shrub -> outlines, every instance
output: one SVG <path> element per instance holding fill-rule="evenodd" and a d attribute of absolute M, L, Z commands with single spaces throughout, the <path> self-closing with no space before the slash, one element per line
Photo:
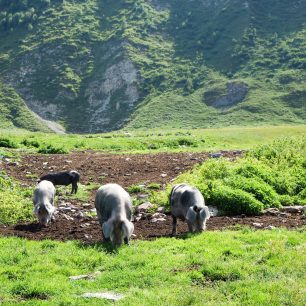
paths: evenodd
<path fill-rule="evenodd" d="M 221 185 L 213 189 L 209 198 L 208 204 L 217 206 L 220 209 L 226 214 L 237 215 L 241 214 L 254 215 L 260 214 L 264 207 L 262 203 L 254 198 L 251 194 L 239 189 L 234 189 L 227 186 Z"/>
<path fill-rule="evenodd" d="M 38 150 L 38 153 L 47 154 L 67 154 L 68 152 L 68 150 L 62 147 L 54 147 L 53 145 L 49 144 L 49 145 L 42 147 Z"/>
<path fill-rule="evenodd" d="M 31 140 L 25 139 L 20 143 L 27 147 L 32 147 L 39 148 L 40 144 L 39 141 L 35 140 Z"/>
<path fill-rule="evenodd" d="M 0 138 L 0 147 L 11 148 L 17 148 L 18 146 L 15 142 L 7 138 Z"/>
<path fill-rule="evenodd" d="M 127 188 L 127 189 L 129 193 L 133 193 L 144 192 L 145 190 L 145 188 L 143 186 L 139 185 L 132 185 Z"/>

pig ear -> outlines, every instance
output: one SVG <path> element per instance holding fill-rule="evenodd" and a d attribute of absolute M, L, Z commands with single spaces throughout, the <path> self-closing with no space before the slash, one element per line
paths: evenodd
<path fill-rule="evenodd" d="M 195 222 L 197 213 L 195 211 L 193 206 L 189 207 L 189 208 L 186 215 L 186 220 L 187 220 L 192 223 L 194 223 Z"/>
<path fill-rule="evenodd" d="M 134 224 L 131 222 L 127 220 L 123 221 L 122 225 L 122 229 L 124 233 L 125 237 L 130 238 L 133 233 L 134 229 Z"/>
<path fill-rule="evenodd" d="M 113 226 L 112 222 L 106 221 L 108 222 L 103 223 L 102 228 L 103 234 L 105 238 L 110 238 L 111 234 L 111 233 L 113 230 Z"/>
<path fill-rule="evenodd" d="M 202 210 L 201 208 L 200 214 L 200 218 L 203 220 L 208 219 L 210 218 L 210 214 L 209 210 L 207 206 L 205 206 Z"/>

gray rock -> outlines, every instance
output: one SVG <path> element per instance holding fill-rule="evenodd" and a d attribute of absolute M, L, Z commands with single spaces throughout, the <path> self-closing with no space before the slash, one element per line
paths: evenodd
<path fill-rule="evenodd" d="M 151 216 L 152 220 L 154 218 L 164 218 L 167 216 L 165 214 L 161 213 L 155 213 Z"/>
<path fill-rule="evenodd" d="M 252 225 L 256 228 L 263 228 L 263 223 L 258 223 L 254 222 Z"/>
<path fill-rule="evenodd" d="M 209 154 L 210 158 L 219 158 L 223 156 L 223 154 L 219 152 L 217 153 L 213 153 Z"/>
<path fill-rule="evenodd" d="M 286 207 L 282 207 L 281 210 L 282 212 L 291 213 L 301 213 L 306 207 L 305 208 L 302 206 L 284 206 Z"/>
<path fill-rule="evenodd" d="M 272 225 L 270 225 L 268 226 L 263 229 L 272 230 L 276 228 L 276 227 Z"/>
<path fill-rule="evenodd" d="M 80 297 L 89 298 L 97 298 L 110 300 L 115 301 L 117 301 L 123 298 L 124 296 L 121 294 L 109 292 L 104 292 L 100 293 L 85 293 Z"/>
<path fill-rule="evenodd" d="M 146 212 L 154 206 L 149 202 L 146 202 L 142 204 L 138 206 L 137 206 L 136 210 L 138 213 L 145 212 Z"/>
<path fill-rule="evenodd" d="M 155 218 L 151 219 L 151 222 L 154 223 L 160 222 L 164 222 L 167 220 L 164 218 Z"/>
<path fill-rule="evenodd" d="M 263 214 L 275 216 L 279 214 L 279 209 L 275 208 L 268 208 L 267 210 L 266 208 L 263 212 Z"/>
<path fill-rule="evenodd" d="M 102 274 L 100 271 L 98 271 L 90 274 L 82 275 L 74 276 L 70 276 L 69 279 L 73 281 L 83 279 L 94 279 L 98 276 Z"/>
<path fill-rule="evenodd" d="M 164 213 L 165 211 L 165 207 L 158 207 L 156 211 L 159 213 Z"/>

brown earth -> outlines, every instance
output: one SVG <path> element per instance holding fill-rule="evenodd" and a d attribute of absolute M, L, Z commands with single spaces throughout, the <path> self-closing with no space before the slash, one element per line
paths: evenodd
<path fill-rule="evenodd" d="M 52 171 L 56 172 L 71 169 L 78 170 L 81 174 L 81 184 L 95 183 L 102 184 L 115 182 L 127 187 L 133 184 L 140 184 L 159 183 L 163 187 L 182 172 L 192 168 L 195 164 L 200 163 L 209 157 L 209 153 L 181 153 L 171 154 L 167 153 L 136 155 L 122 155 L 102 154 L 98 152 L 88 151 L 73 153 L 66 155 L 23 155 L 19 162 L 0 162 L 0 166 L 11 176 L 20 181 L 23 185 L 28 186 L 34 185 L 37 177 Z M 33 240 L 52 239 L 64 241 L 75 239 L 90 243 L 101 241 L 101 229 L 96 217 L 87 216 L 93 208 L 94 191 L 93 190 L 90 203 L 84 203 L 72 199 L 67 202 L 59 199 L 59 212 L 54 221 L 47 228 L 40 228 L 37 223 L 27 223 L 14 226 L 0 226 L 0 235 L 25 237 Z M 220 230 L 239 227 L 239 225 L 264 228 L 269 226 L 284 227 L 292 229 L 306 225 L 306 218 L 299 214 L 286 214 L 282 216 L 272 216 L 266 215 L 254 217 L 239 216 L 235 217 L 212 217 L 207 223 L 207 230 Z M 135 222 L 135 235 L 137 239 L 151 239 L 170 236 L 171 230 L 171 216 L 166 215 L 165 221 L 153 222 L 149 218 Z M 233 160 L 243 153 L 238 151 L 236 152 L 222 152 L 224 157 Z M 178 222 L 178 235 L 187 233 L 187 225 L 183 222 Z"/>

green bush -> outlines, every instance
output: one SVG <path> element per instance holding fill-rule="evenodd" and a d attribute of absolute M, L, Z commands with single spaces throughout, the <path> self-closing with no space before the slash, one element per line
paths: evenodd
<path fill-rule="evenodd" d="M 15 142 L 7 138 L 0 138 L 0 147 L 11 148 L 17 148 L 18 146 Z"/>
<path fill-rule="evenodd" d="M 49 145 L 42 147 L 38 150 L 38 153 L 45 154 L 67 154 L 69 151 L 66 149 L 62 147 L 56 147 L 50 144 Z"/>
<path fill-rule="evenodd" d="M 263 210 L 264 206 L 260 201 L 256 200 L 254 196 L 249 193 L 239 189 L 234 189 L 228 186 L 220 185 L 212 190 L 211 194 L 209 198 L 209 205 L 215 205 L 226 214 L 237 215 L 242 214 L 253 215 L 257 215 Z"/>
<path fill-rule="evenodd" d="M 168 195 L 173 184 L 186 182 L 197 187 L 203 194 L 208 205 L 215 205 L 221 210 L 228 214 L 245 214 L 249 215 L 258 214 L 265 208 L 297 204 L 306 205 L 306 164 L 305 160 L 306 152 L 305 137 L 297 138 L 284 138 L 279 140 L 268 146 L 260 146 L 254 150 L 250 151 L 246 156 L 234 162 L 223 159 L 211 159 L 202 164 L 197 166 L 192 170 L 181 175 L 161 193 L 153 193 L 150 200 L 163 205 L 168 205 Z"/>
<path fill-rule="evenodd" d="M 40 144 L 39 141 L 35 140 L 31 140 L 25 139 L 20 143 L 27 147 L 30 147 L 39 148 Z"/>
<path fill-rule="evenodd" d="M 0 174 L 0 224 L 13 224 L 22 221 L 31 220 L 33 217 L 32 209 L 33 211 L 33 205 L 31 202 L 31 191 L 23 189 L 18 185 L 14 183 L 11 179 L 2 172 Z"/>

